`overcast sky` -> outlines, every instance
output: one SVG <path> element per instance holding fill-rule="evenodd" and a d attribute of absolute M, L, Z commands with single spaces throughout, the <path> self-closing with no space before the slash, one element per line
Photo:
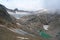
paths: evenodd
<path fill-rule="evenodd" d="M 39 10 L 43 8 L 54 9 L 60 8 L 60 0 L 0 0 L 0 3 L 4 5 L 8 8 L 13 9 L 17 8 L 23 10 Z"/>

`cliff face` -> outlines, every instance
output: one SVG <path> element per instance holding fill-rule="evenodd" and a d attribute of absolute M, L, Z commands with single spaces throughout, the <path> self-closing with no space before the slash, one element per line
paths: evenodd
<path fill-rule="evenodd" d="M 7 13 L 6 9 L 7 8 L 1 5 L 0 6 L 0 18 L 3 19 L 1 18 L 8 20 L 6 21 L 11 21 L 12 20 L 9 14 Z"/>
<path fill-rule="evenodd" d="M 0 5 L 0 24 L 8 26 L 12 26 L 16 24 L 16 20 L 13 16 L 9 15 L 7 11 L 6 12 L 6 7 L 5 7 L 2 5 Z"/>

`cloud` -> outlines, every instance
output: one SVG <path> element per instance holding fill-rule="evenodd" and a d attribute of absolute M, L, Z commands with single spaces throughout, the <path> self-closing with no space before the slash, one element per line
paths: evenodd
<path fill-rule="evenodd" d="M 60 0 L 45 0 L 44 3 L 44 7 L 48 9 L 60 9 Z"/>
<path fill-rule="evenodd" d="M 43 8 L 43 1 L 41 0 L 8 0 L 6 3 L 6 0 L 2 2 L 6 7 L 12 9 L 16 8 L 26 10 L 40 10 L 38 9 Z"/>
<path fill-rule="evenodd" d="M 8 8 L 13 9 L 17 8 L 23 10 L 38 10 L 42 8 L 53 9 L 59 9 L 60 7 L 60 0 L 0 0 L 0 3 L 4 5 Z"/>

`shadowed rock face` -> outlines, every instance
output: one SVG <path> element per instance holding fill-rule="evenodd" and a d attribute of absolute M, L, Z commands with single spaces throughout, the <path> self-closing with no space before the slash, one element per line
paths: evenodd
<path fill-rule="evenodd" d="M 4 7 L 4 6 L 0 4 L 0 40 L 16 40 L 15 37 L 16 39 L 16 34 L 6 28 L 9 26 L 12 27 L 14 27 L 14 25 L 12 23 L 12 19 L 8 13 L 7 14 L 6 7 Z M 2 25 L 4 26 L 1 26 Z M 12 26 L 12 25 L 13 25 L 13 26 Z"/>
<path fill-rule="evenodd" d="M 14 17 L 8 14 L 7 10 L 6 12 L 6 7 L 0 4 L 0 24 L 6 25 L 8 28 L 8 26 L 12 27 L 10 26 L 14 27 L 14 24 L 16 27 L 16 21 Z"/>
<path fill-rule="evenodd" d="M 4 6 L 0 4 L 0 20 L 3 20 L 1 19 L 11 22 L 12 20 L 12 19 L 8 13 L 7 14 L 6 7 L 4 7 Z"/>

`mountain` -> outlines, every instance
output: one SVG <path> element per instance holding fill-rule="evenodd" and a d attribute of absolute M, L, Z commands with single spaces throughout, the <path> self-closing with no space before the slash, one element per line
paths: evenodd
<path fill-rule="evenodd" d="M 29 33 L 33 34 L 37 36 L 41 36 L 39 34 L 39 30 L 42 30 L 48 34 L 52 36 L 51 40 L 58 40 L 60 37 L 59 35 L 60 31 L 59 32 L 60 28 L 59 25 L 60 27 L 60 16 L 59 12 L 56 12 L 52 14 L 51 12 L 49 13 L 48 14 L 45 10 L 45 13 L 44 10 L 41 14 L 39 13 L 33 15 L 29 15 L 21 17 L 20 19 L 17 19 L 18 26 L 19 25 L 23 26 L 19 28 L 21 28 L 21 29 L 28 32 Z M 43 27 L 44 25 L 48 25 L 49 26 L 47 32 Z M 58 36 L 57 37 L 57 35 L 58 35 Z"/>
<path fill-rule="evenodd" d="M 41 14 L 42 12 L 42 14 L 45 13 L 43 14 L 48 13 L 50 12 L 46 9 L 42 9 L 35 11 L 31 11 L 19 10 L 17 8 L 13 10 L 11 9 L 6 8 L 7 12 L 12 15 L 16 18 L 19 19 L 19 18 L 24 16 L 29 15 Z"/>
<path fill-rule="evenodd" d="M 59 30 L 60 30 L 60 12 L 59 11 L 55 11 L 55 13 L 53 13 L 49 11 L 47 9 L 38 10 L 38 11 L 24 11 L 24 10 L 18 10 L 18 9 L 12 10 L 12 9 L 7 9 L 5 6 L 2 5 L 0 5 L 0 34 L 1 36 L 0 37 L 1 37 L 0 40 L 57 40 L 60 39 L 60 31 Z M 45 33 L 53 37 L 49 39 L 46 39 L 42 37 L 40 33 L 41 32 L 41 29 L 43 31 L 43 35 Z M 45 30 L 44 27 L 43 27 L 44 25 L 48 25 L 49 27 L 48 27 L 48 30 Z M 17 19 L 19 17 L 19 19 Z M 18 15 L 15 14 L 18 14 Z M 18 16 L 18 15 L 20 15 Z"/>
<path fill-rule="evenodd" d="M 59 24 L 60 24 L 59 22 L 60 14 L 59 14 L 60 12 L 59 11 L 55 11 L 53 12 L 46 9 L 42 9 L 37 11 L 33 11 L 33 12 L 32 11 L 30 12 L 29 11 L 22 11 L 22 10 L 18 10 L 16 9 L 16 10 L 14 10 L 15 12 L 13 12 L 13 15 L 16 16 L 18 18 L 19 17 L 19 19 L 16 20 L 17 22 L 16 23 L 17 24 L 20 31 L 23 30 L 24 32 L 23 33 L 26 32 L 29 33 L 29 35 L 33 36 L 33 37 L 36 36 L 38 39 L 39 37 L 42 38 L 42 37 L 39 35 L 39 30 L 43 30 L 45 32 L 50 35 L 54 37 L 51 40 L 57 40 L 58 38 L 56 36 L 58 32 L 58 34 L 60 29 L 59 29 L 59 27 L 57 27 L 58 25 L 60 26 Z M 44 25 L 48 25 L 49 26 L 48 31 L 45 30 L 43 27 Z M 17 33 L 19 34 L 19 31 L 15 29 L 15 30 L 18 31 Z M 10 11 L 11 14 L 12 12 Z M 16 13 L 15 15 L 14 13 Z M 19 14 L 17 15 L 17 14 Z M 56 28 L 54 29 L 54 28 Z M 51 31 L 51 30 L 53 30 Z M 32 13 L 31 12 L 32 12 Z M 19 16 L 18 16 L 19 15 Z M 13 29 L 14 30 L 14 29 Z M 54 31 L 55 30 L 55 31 Z M 22 32 L 21 33 L 22 33 Z M 56 37 L 56 38 L 55 37 Z"/>
<path fill-rule="evenodd" d="M 22 12 L 33 13 L 33 11 L 31 11 L 19 10 L 17 8 L 13 9 L 15 10 L 6 8 L 7 11 L 14 12 Z"/>
<path fill-rule="evenodd" d="M 33 11 L 27 11 L 15 9 L 14 10 L 6 8 L 7 12 L 11 15 L 12 15 L 16 18 L 18 19 L 23 16 L 29 15 L 33 14 Z"/>
<path fill-rule="evenodd" d="M 0 5 L 0 40 L 41 40 L 43 39 L 37 36 L 35 36 L 35 35 L 21 29 L 19 28 L 23 27 L 23 26 L 15 24 L 18 22 L 16 22 L 16 18 L 11 15 L 7 12 L 6 7 L 2 5 Z"/>

